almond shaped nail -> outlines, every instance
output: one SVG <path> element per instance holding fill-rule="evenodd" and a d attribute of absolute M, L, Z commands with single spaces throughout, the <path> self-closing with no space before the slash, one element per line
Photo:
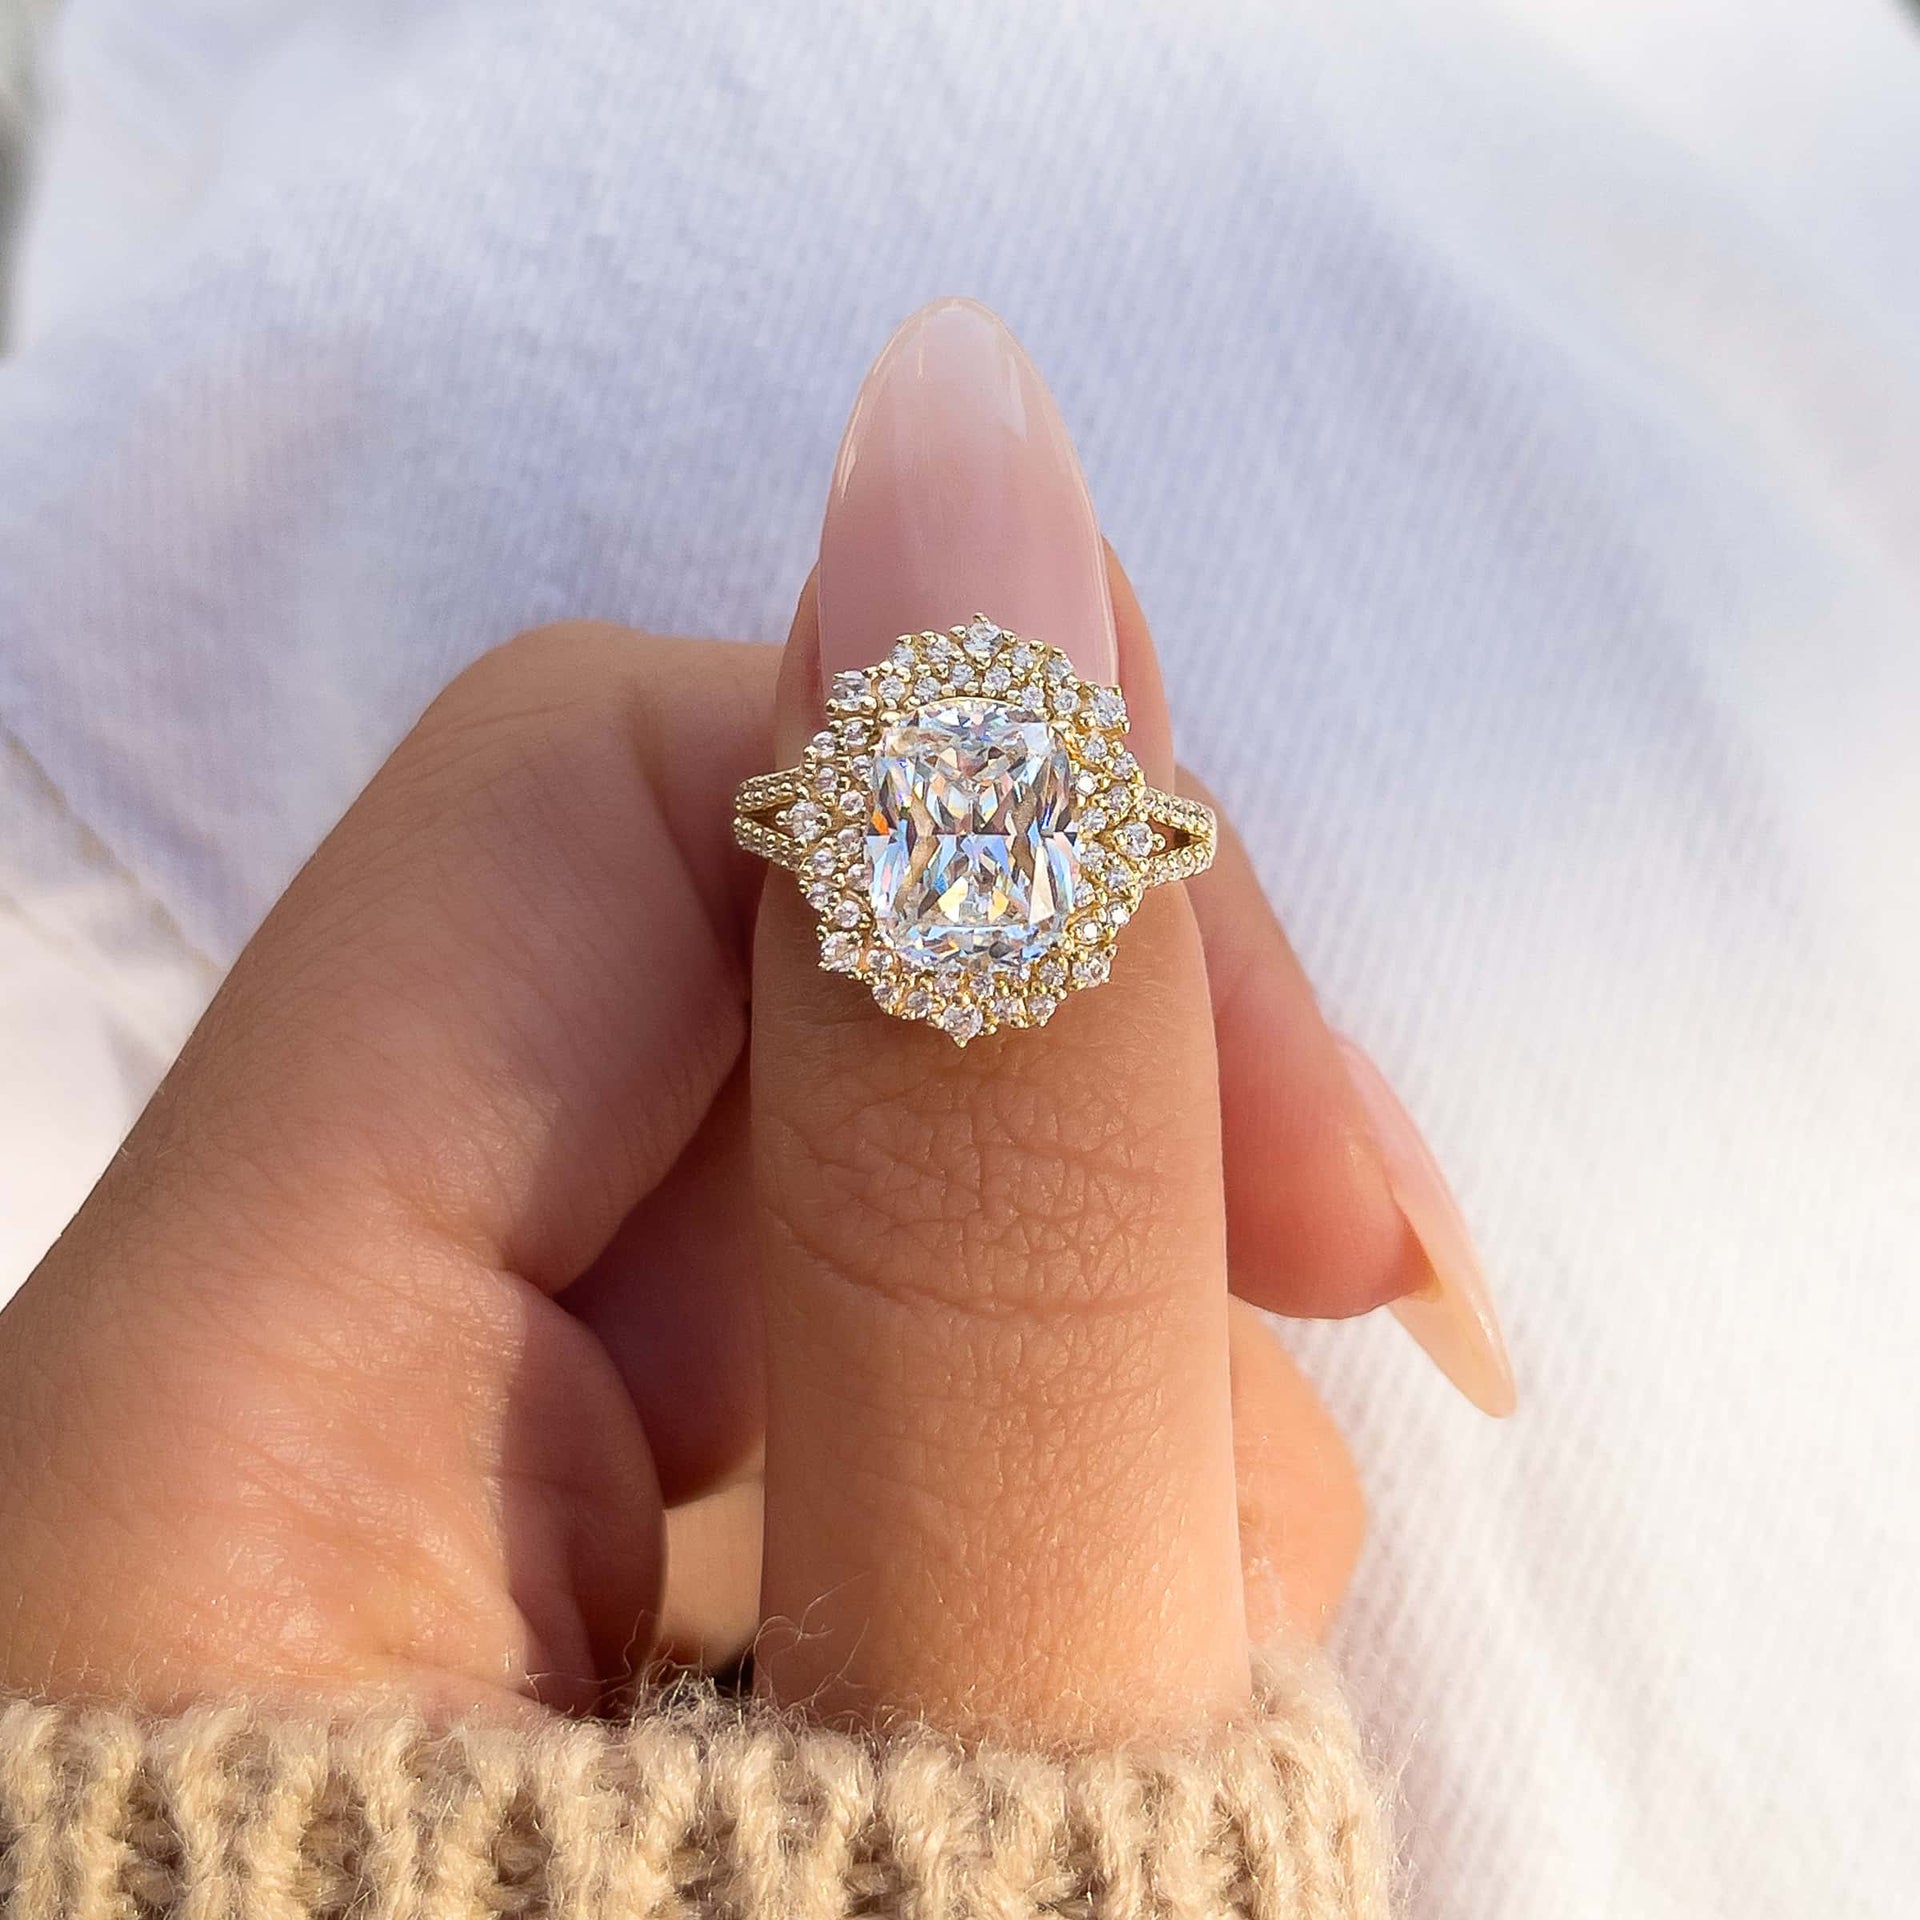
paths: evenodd
<path fill-rule="evenodd" d="M 1086 481 L 1060 412 L 1030 358 L 997 315 L 970 299 L 944 299 L 921 308 L 896 331 L 862 383 L 841 445 L 823 526 L 818 582 L 821 665 L 826 674 L 876 662 L 901 633 L 959 625 L 982 611 L 1003 627 L 1061 648 L 1088 680 L 1111 685 L 1118 677 L 1118 654 L 1101 537 Z"/>
<path fill-rule="evenodd" d="M 1497 1418 L 1513 1413 L 1518 1399 L 1509 1358 L 1482 1265 L 1460 1209 L 1420 1130 L 1372 1059 L 1354 1041 L 1337 1035 L 1340 1052 L 1382 1154 L 1390 1191 L 1427 1259 L 1432 1278 L 1426 1287 L 1391 1304 L 1391 1311 L 1445 1375 L 1474 1406 Z"/>

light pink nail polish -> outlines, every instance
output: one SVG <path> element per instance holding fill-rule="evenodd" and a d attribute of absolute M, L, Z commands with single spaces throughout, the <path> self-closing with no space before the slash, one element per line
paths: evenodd
<path fill-rule="evenodd" d="M 1390 1190 L 1427 1258 L 1433 1277 L 1428 1286 L 1391 1304 L 1391 1311 L 1451 1382 L 1480 1410 L 1499 1418 L 1515 1411 L 1516 1389 L 1506 1347 L 1482 1266 L 1460 1209 L 1422 1134 L 1375 1063 L 1352 1041 L 1339 1036 L 1340 1051 L 1381 1151 Z"/>
<path fill-rule="evenodd" d="M 903 633 L 952 626 L 983 612 L 1004 627 L 1063 648 L 1084 678 L 1105 684 L 1118 680 L 1117 647 L 1099 529 L 1079 461 L 1054 401 L 1024 350 L 996 315 L 973 301 L 949 298 L 920 309 L 898 329 L 865 378 L 841 445 L 822 533 L 818 585 L 822 671 L 870 665 Z"/>

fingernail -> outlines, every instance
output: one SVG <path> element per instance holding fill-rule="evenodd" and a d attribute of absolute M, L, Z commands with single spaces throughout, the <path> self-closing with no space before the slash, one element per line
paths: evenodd
<path fill-rule="evenodd" d="M 1390 1191 L 1426 1257 L 1432 1277 L 1428 1285 L 1392 1303 L 1391 1311 L 1451 1382 L 1479 1409 L 1498 1418 L 1514 1412 L 1517 1393 L 1504 1339 L 1481 1263 L 1460 1209 L 1422 1134 L 1377 1066 L 1357 1044 L 1342 1036 L 1337 1044 L 1382 1154 Z"/>
<path fill-rule="evenodd" d="M 1101 539 L 1088 488 L 1059 410 L 1028 356 L 997 316 L 969 299 L 945 299 L 920 309 L 897 330 L 865 378 L 843 438 L 823 527 L 817 588 L 823 672 L 870 665 L 904 632 L 950 627 L 983 612 L 1003 627 L 1064 649 L 1083 678 L 1109 684 L 1118 679 L 1118 656 Z"/>

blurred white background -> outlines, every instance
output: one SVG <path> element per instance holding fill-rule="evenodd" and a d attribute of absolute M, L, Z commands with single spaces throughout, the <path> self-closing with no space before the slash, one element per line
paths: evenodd
<path fill-rule="evenodd" d="M 776 639 L 808 560 L 832 448 L 860 368 L 899 316 L 936 292 L 972 292 L 1004 310 L 1054 381 L 1166 652 L 1187 754 L 1231 803 L 1334 1016 L 1379 1055 L 1430 1132 L 1482 1238 L 1513 1337 L 1524 1408 L 1506 1429 L 1478 1422 L 1385 1324 L 1300 1330 L 1296 1344 L 1357 1441 L 1376 1526 L 1339 1648 L 1373 1737 L 1404 1769 L 1412 1912 L 1463 1919 L 1907 1916 L 1920 1878 L 1920 1503 L 1914 1502 L 1920 1253 L 1920 31 L 1894 0 L 1288 0 L 1288 4 L 524 6 L 509 0 L 68 0 L 40 69 L 45 122 L 0 417 L 0 1294 L 58 1231 L 272 894 L 440 680 L 492 640 L 564 612 Z"/>

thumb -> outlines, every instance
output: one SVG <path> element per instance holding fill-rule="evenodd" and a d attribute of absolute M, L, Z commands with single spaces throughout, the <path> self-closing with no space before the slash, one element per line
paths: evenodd
<path fill-rule="evenodd" d="M 773 876 L 760 915 L 755 962 L 754 1137 L 767 1292 L 769 1388 L 761 1676 L 776 1694 L 858 1714 L 907 1707 L 951 1725 L 1066 1738 L 1191 1725 L 1234 1710 L 1249 1693 L 1229 1392 L 1228 1302 L 1216 1055 L 1200 941 L 1181 887 L 1153 888 L 1122 937 L 1109 984 L 1067 997 L 1044 1027 L 989 1033 L 959 1050 L 931 1026 L 888 1018 L 856 983 L 823 971 L 814 914 L 786 875 Z M 843 445 L 823 535 L 816 596 L 805 596 L 789 643 L 776 720 L 784 764 L 822 721 L 822 675 L 877 664 L 901 632 L 965 623 L 975 611 L 1066 653 L 1085 682 L 1120 677 L 1103 551 L 1083 478 L 1053 402 L 1017 343 L 983 308 L 945 301 L 909 319 L 868 376 Z M 1011 924 L 1029 942 L 1047 941 L 1081 880 L 1057 849 L 1019 862 L 1014 799 L 968 790 L 963 766 L 949 795 L 927 790 L 917 842 L 884 833 L 884 769 L 874 774 L 869 840 L 892 909 L 872 937 L 907 959 L 913 916 L 980 946 Z M 1151 783 L 1173 784 L 1164 712 L 1133 716 Z"/>

